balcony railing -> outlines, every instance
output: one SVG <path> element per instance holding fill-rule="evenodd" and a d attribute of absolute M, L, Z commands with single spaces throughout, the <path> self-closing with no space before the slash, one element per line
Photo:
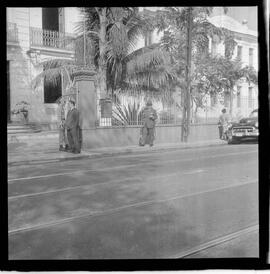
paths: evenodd
<path fill-rule="evenodd" d="M 30 45 L 33 46 L 44 47 L 61 49 L 73 51 L 74 49 L 74 38 L 75 37 L 70 34 L 54 31 L 31 27 L 30 30 Z"/>
<path fill-rule="evenodd" d="M 8 22 L 7 25 L 7 42 L 19 43 L 18 42 L 18 32 L 17 25 L 14 23 L 12 23 Z"/>

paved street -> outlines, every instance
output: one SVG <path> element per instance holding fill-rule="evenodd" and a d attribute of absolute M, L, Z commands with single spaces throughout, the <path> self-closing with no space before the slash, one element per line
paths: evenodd
<path fill-rule="evenodd" d="M 123 155 L 93 159 L 81 159 L 55 163 L 9 167 L 8 172 L 8 183 L 9 253 L 10 259 L 77 259 L 148 258 L 207 257 L 258 257 L 258 148 L 256 144 L 242 144 L 240 145 L 222 146 L 159 152 L 153 151 L 148 153 Z M 204 251 L 200 256 L 199 249 Z"/>

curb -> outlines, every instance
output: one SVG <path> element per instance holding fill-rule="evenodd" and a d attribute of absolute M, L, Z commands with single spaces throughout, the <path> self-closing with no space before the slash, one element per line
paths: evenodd
<path fill-rule="evenodd" d="M 226 143 L 214 143 L 198 144 L 190 143 L 192 144 L 182 145 L 178 147 L 176 146 L 160 147 L 156 147 L 153 149 L 146 149 L 142 150 L 135 148 L 127 148 L 122 150 L 109 152 L 110 151 L 98 152 L 91 152 L 83 151 L 83 154 L 65 157 L 52 158 L 48 158 L 43 160 L 34 159 L 30 160 L 16 161 L 12 161 L 8 162 L 8 166 L 17 166 L 31 164 L 39 164 L 46 163 L 61 162 L 78 159 L 92 159 L 105 157 L 109 157 L 121 155 L 131 154 L 138 154 L 157 153 L 161 151 L 165 151 L 189 149 L 203 147 L 210 147 L 226 145 Z"/>

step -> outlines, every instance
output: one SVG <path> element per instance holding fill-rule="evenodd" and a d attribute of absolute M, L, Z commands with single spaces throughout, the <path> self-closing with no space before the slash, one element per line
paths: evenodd
<path fill-rule="evenodd" d="M 35 127 L 31 126 L 16 126 L 12 127 L 14 126 L 10 127 L 10 126 L 6 128 L 9 130 L 23 130 L 21 129 L 25 130 L 29 130 L 36 129 Z"/>
<path fill-rule="evenodd" d="M 10 129 L 21 129 L 24 128 L 22 129 L 27 128 L 32 128 L 28 125 L 8 125 L 7 128 Z"/>
<path fill-rule="evenodd" d="M 8 129 L 8 134 L 14 134 L 29 133 L 37 133 L 42 131 L 38 129 Z"/>
<path fill-rule="evenodd" d="M 8 124 L 7 126 L 7 130 L 8 134 L 13 134 L 30 133 L 36 133 L 41 131 L 41 128 L 34 124 L 24 124 L 26 125 L 20 124 Z"/>

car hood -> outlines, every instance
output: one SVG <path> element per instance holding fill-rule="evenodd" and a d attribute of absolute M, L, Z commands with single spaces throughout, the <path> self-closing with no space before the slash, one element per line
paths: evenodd
<path fill-rule="evenodd" d="M 242 118 L 239 122 L 235 123 L 232 123 L 232 126 L 255 126 L 255 125 L 258 120 L 259 119 L 254 118 L 256 119 L 252 118 Z"/>

